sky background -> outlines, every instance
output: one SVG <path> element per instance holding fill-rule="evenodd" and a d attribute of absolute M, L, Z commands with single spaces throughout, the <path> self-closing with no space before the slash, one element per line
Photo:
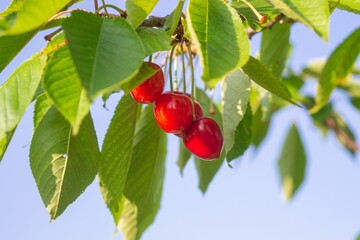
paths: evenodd
<path fill-rule="evenodd" d="M 324 139 L 319 130 L 313 126 L 304 109 L 290 107 L 286 111 L 282 111 L 274 117 L 268 136 L 258 151 L 250 148 L 240 160 L 235 161 L 231 170 L 225 163 L 204 195 L 197 188 L 198 181 L 194 163 L 189 161 L 182 178 L 176 165 L 178 138 L 168 135 L 169 141 L 165 180 L 161 208 L 154 223 L 143 235 L 144 240 L 196 240 L 200 239 L 213 240 L 224 239 L 229 240 L 242 239 L 307 240 L 318 239 L 335 240 L 354 239 L 360 231 L 360 157 L 353 158 L 341 148 L 333 134 Z M 56 220 L 49 224 L 49 216 L 42 202 L 30 169 L 28 153 L 32 130 L 32 105 L 26 113 L 18 128 L 3 160 L 0 165 L 0 239 L 13 240 L 27 239 L 32 240 L 84 239 L 89 240 L 103 239 L 122 240 L 121 234 L 115 234 L 115 228 L 111 215 L 102 200 L 97 180 Z M 295 70 L 299 70 L 312 58 L 327 57 L 338 44 L 360 24 L 360 16 L 337 10 L 332 14 L 329 43 L 326 43 L 311 31 L 300 24 L 295 24 L 291 32 L 291 41 L 294 49 L 289 63 Z M 299 124 L 307 155 L 306 179 L 294 199 L 289 204 L 283 200 L 277 166 L 277 160 L 285 136 L 292 121 Z M 110 97 L 107 111 L 101 107 L 102 101 L 95 102 L 92 111 L 98 136 L 101 143 L 119 96 Z M 43 37 L 47 32 L 42 32 L 34 38 L 0 75 L 0 83 L 4 82 L 20 63 L 42 48 L 45 44 Z M 336 94 L 336 110 L 342 113 L 353 129 L 358 139 L 360 139 L 360 114 L 349 107 L 346 98 L 340 94 Z M 170 13 L 176 4 L 175 0 L 169 1 L 161 0 L 152 14 L 162 16 Z M 258 51 L 260 33 L 251 40 L 251 51 L 254 56 Z M 93 11 L 92 1 L 88 0 L 74 6 Z M 11 0 L 0 0 L 1 12 L 9 4 Z M 105 1 L 123 7 L 124 1 Z"/>

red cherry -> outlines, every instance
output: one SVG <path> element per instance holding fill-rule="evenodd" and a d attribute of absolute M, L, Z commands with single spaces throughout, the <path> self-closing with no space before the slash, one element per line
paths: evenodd
<path fill-rule="evenodd" d="M 170 133 L 178 134 L 184 132 L 191 124 L 193 120 L 192 102 L 190 98 L 186 95 L 173 93 L 169 92 L 165 92 L 155 101 L 154 108 L 154 113 L 155 119 L 160 128 L 164 130 L 165 132 Z"/>
<path fill-rule="evenodd" d="M 136 101 L 141 103 L 148 104 L 154 102 L 162 93 L 164 89 L 165 82 L 163 73 L 159 65 L 156 64 L 151 62 L 146 63 L 156 70 L 159 69 L 156 73 L 146 80 L 141 84 L 135 88 L 130 92 L 132 96 Z"/>
<path fill-rule="evenodd" d="M 221 152 L 223 145 L 223 136 L 220 128 L 216 122 L 212 119 L 208 117 L 203 117 L 193 122 L 191 126 L 185 132 L 184 136 L 183 141 L 188 150 L 198 157 L 205 160 L 213 160 L 220 157 Z"/>

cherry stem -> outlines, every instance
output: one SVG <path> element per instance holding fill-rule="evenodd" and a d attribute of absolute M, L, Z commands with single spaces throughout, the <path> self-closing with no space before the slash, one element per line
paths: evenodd
<path fill-rule="evenodd" d="M 103 9 L 104 8 L 106 15 L 108 15 L 107 6 L 105 2 L 105 0 L 102 0 L 103 7 L 102 5 Z M 98 12 L 96 9 L 95 13 L 97 14 Z M 101 6 L 100 9 L 101 11 Z"/>
<path fill-rule="evenodd" d="M 124 10 L 123 12 L 123 10 L 119 8 L 114 5 L 110 4 L 106 4 L 101 6 L 97 9 L 96 8 L 95 14 L 98 14 L 103 8 L 105 11 L 106 15 L 108 15 L 107 8 L 108 7 L 113 9 L 117 11 L 121 16 L 125 16 L 126 14 Z"/>
<path fill-rule="evenodd" d="M 151 62 L 152 62 L 152 55 L 153 54 L 149 55 L 148 61 Z"/>
<path fill-rule="evenodd" d="M 172 63 L 173 59 L 174 51 L 176 47 L 176 45 L 175 43 L 171 50 L 170 55 L 169 65 L 169 69 L 170 85 L 170 89 L 172 93 L 173 91 L 173 85 L 172 70 Z"/>
<path fill-rule="evenodd" d="M 195 77 L 193 61 L 191 49 L 191 44 L 189 43 L 187 43 L 187 47 L 188 51 L 190 64 L 191 70 L 191 97 L 193 108 L 193 120 L 196 120 L 195 109 L 194 103 L 195 85 Z"/>
<path fill-rule="evenodd" d="M 254 13 L 260 22 L 263 17 L 256 9 L 251 3 L 245 0 L 242 0 Z"/>
<path fill-rule="evenodd" d="M 98 0 L 94 0 L 94 4 L 95 12 L 98 8 Z"/>
<path fill-rule="evenodd" d="M 176 92 L 178 89 L 178 58 L 175 53 L 174 64 L 174 88 Z"/>
<path fill-rule="evenodd" d="M 186 72 L 185 61 L 183 49 L 183 42 L 180 44 L 181 48 L 180 46 L 181 52 L 182 66 L 182 70 L 183 86 L 183 92 L 186 93 Z"/>
<path fill-rule="evenodd" d="M 210 103 L 209 112 L 212 116 L 215 112 L 214 106 L 213 102 L 214 96 L 214 91 L 215 90 L 211 89 L 210 94 Z"/>

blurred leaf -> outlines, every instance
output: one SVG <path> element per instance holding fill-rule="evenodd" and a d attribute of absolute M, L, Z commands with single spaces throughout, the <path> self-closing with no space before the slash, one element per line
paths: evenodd
<path fill-rule="evenodd" d="M 338 113 L 334 112 L 332 118 L 327 119 L 327 127 L 330 127 L 335 133 L 340 144 L 344 146 L 349 152 L 353 157 L 355 157 L 355 153 L 360 151 L 360 148 L 356 141 L 355 136 L 353 132 L 345 121 Z M 334 121 L 333 123 L 330 121 Z"/>
<path fill-rule="evenodd" d="M 306 156 L 301 138 L 295 125 L 292 125 L 284 142 L 283 148 L 280 156 L 278 162 L 279 173 L 280 173 L 284 195 L 286 200 L 290 200 L 294 195 L 302 183 L 304 178 L 305 173 L 306 161 Z"/>
<path fill-rule="evenodd" d="M 145 49 L 145 52 L 144 57 L 148 56 L 156 52 L 161 51 L 167 50 L 171 49 L 171 42 L 172 40 L 170 36 L 168 36 L 167 32 L 162 29 L 158 29 L 146 27 L 139 27 L 136 31 L 138 34 L 140 38 Z"/>
<path fill-rule="evenodd" d="M 228 162 L 230 162 L 235 159 L 243 155 L 250 145 L 251 144 L 252 134 L 252 113 L 251 108 L 249 105 L 246 110 L 245 114 L 241 121 L 238 125 L 235 131 L 235 139 L 234 144 L 231 150 L 228 152 L 226 157 Z"/>
<path fill-rule="evenodd" d="M 72 0 L 59 0 L 51 2 L 50 5 L 48 1 L 28 0 L 13 0 L 8 9 L 1 13 L 0 14 L 0 25 L 4 26 L 4 25 L 8 26 L 2 31 L 0 31 L 0 35 L 8 34 L 9 35 L 15 35 L 25 33 L 40 27 L 46 24 L 46 21 L 69 4 Z"/>
<path fill-rule="evenodd" d="M 296 0 L 268 0 L 272 5 L 279 10 L 287 16 L 296 20 L 307 26 L 318 34 L 322 38 L 326 41 L 328 40 L 329 28 L 329 6 L 327 0 L 319 0 L 315 1 L 311 0 L 304 0 L 300 1 Z"/>
<path fill-rule="evenodd" d="M 272 72 L 268 67 L 258 60 L 252 57 L 251 56 L 248 62 L 247 62 L 245 66 L 242 67 L 243 71 L 256 83 L 270 92 L 287 101 L 296 105 L 297 105 L 291 98 L 289 91 L 279 80 Z"/>
<path fill-rule="evenodd" d="M 87 97 L 86 92 L 83 88 L 75 66 L 68 47 L 64 46 L 53 53 L 49 59 L 44 71 L 43 82 L 43 87 L 45 91 L 51 99 L 58 110 L 72 126 L 72 134 L 76 135 L 78 132 L 82 121 L 90 111 L 90 102 Z"/>
<path fill-rule="evenodd" d="M 142 83 L 157 72 L 158 71 L 161 69 L 157 69 L 157 70 L 151 67 L 148 63 L 149 62 L 144 62 L 136 75 L 132 78 L 127 81 L 124 81 L 121 83 L 121 87 L 124 91 L 127 94 L 136 87 Z"/>
<path fill-rule="evenodd" d="M 355 97 L 357 98 L 351 98 L 351 104 L 356 108 L 359 110 L 360 110 L 360 97 Z"/>
<path fill-rule="evenodd" d="M 304 84 L 304 80 L 299 76 L 296 75 L 292 73 L 289 74 L 289 75 L 282 77 L 282 81 L 281 81 L 287 88 L 290 92 L 294 99 L 296 99 L 299 97 L 300 91 L 300 90 Z"/>
<path fill-rule="evenodd" d="M 289 40 L 290 38 L 290 30 L 291 24 L 276 24 L 270 29 L 264 29 L 262 32 L 261 44 L 260 55 L 260 61 L 269 67 L 276 78 L 280 79 L 286 63 L 289 54 L 290 46 Z"/>
<path fill-rule="evenodd" d="M 12 132 L 16 127 L 21 119 L 27 108 L 31 102 L 38 87 L 46 60 L 46 56 L 40 56 L 38 52 L 28 60 L 22 63 L 14 72 L 3 85 L 0 86 L 0 140 L 6 137 L 8 133 Z"/>
<path fill-rule="evenodd" d="M 320 78 L 322 70 L 323 70 L 324 66 L 326 63 L 326 59 L 313 59 L 315 60 L 311 60 L 307 66 L 302 70 L 302 74 L 306 76 L 307 77 Z"/>
<path fill-rule="evenodd" d="M 265 25 L 266 24 L 261 24 L 260 25 L 259 20 L 255 14 L 247 4 L 242 1 L 232 1 L 231 4 L 232 8 L 233 7 L 241 14 L 246 18 L 251 28 L 256 31 L 260 31 Z M 250 1 L 249 1 L 258 12 L 262 15 L 266 16 L 267 18 L 267 22 L 269 22 L 273 20 L 276 16 L 280 14 L 280 12 L 276 9 L 269 3 L 264 0 L 252 0 Z"/>
<path fill-rule="evenodd" d="M 238 70 L 227 75 L 227 76 L 222 83 L 222 98 L 223 116 L 222 114 L 223 122 L 223 129 L 225 150 L 227 154 L 232 148 L 235 142 L 235 131 L 237 127 L 242 119 L 245 113 L 248 103 L 250 92 L 250 87 L 251 83 L 249 77 L 240 70 Z"/>
<path fill-rule="evenodd" d="M 34 114 L 33 119 L 34 125 L 34 129 L 36 129 L 43 118 L 53 104 L 52 100 L 44 93 L 41 93 L 36 99 L 36 100 L 34 108 Z"/>
<path fill-rule="evenodd" d="M 180 139 L 179 144 L 179 153 L 177 161 L 177 165 L 179 166 L 180 172 L 182 175 L 184 170 L 184 169 L 186 165 L 190 159 L 192 154 L 189 151 L 185 146 L 182 140 L 183 139 Z"/>
<path fill-rule="evenodd" d="M 268 131 L 270 123 L 270 120 L 267 118 L 264 119 L 264 115 L 262 109 L 262 107 L 259 107 L 253 114 L 252 120 L 252 124 L 251 133 L 252 133 L 251 138 L 251 142 L 257 147 L 259 146 L 265 137 Z"/>
<path fill-rule="evenodd" d="M 131 161 L 132 155 L 137 154 L 131 150 L 133 150 L 132 146 L 134 140 L 136 124 L 141 106 L 137 102 L 133 100 L 131 96 L 127 95 L 122 97 L 116 108 L 109 127 L 106 133 L 102 148 L 99 171 L 99 175 L 104 199 L 107 206 L 110 210 L 113 216 L 116 226 L 119 222 L 121 214 L 121 209 L 119 209 L 119 205 L 121 205 L 124 187 Z"/>
<path fill-rule="evenodd" d="M 209 161 L 201 160 L 195 157 L 195 165 L 198 173 L 199 179 L 199 187 L 202 192 L 205 193 L 210 183 L 220 168 L 224 160 L 225 156 L 225 152 L 223 149 L 221 156 L 217 160 Z M 212 100 L 207 96 L 205 92 L 199 89 L 196 89 L 196 100 L 199 102 L 203 109 L 204 116 L 209 116 L 217 122 L 221 128 L 223 127 L 222 120 L 222 115 L 216 105 L 213 105 L 214 109 L 214 113 L 210 115 L 209 109 L 210 111 L 210 103 Z"/>
<path fill-rule="evenodd" d="M 63 22 L 63 27 L 76 68 L 83 85 L 92 100 L 102 93 L 106 93 L 111 91 L 111 87 L 118 84 L 122 81 L 131 78 L 137 74 L 138 70 L 143 62 L 144 52 L 141 42 L 137 34 L 129 24 L 123 18 L 102 18 L 90 13 L 82 11 L 74 11 L 71 16 Z"/>
<path fill-rule="evenodd" d="M 133 27 L 135 30 L 142 23 L 151 12 L 158 2 L 158 0 L 149 0 L 145 1 L 141 0 L 126 0 L 125 7 L 126 5 L 127 19 L 127 20 Z"/>
<path fill-rule="evenodd" d="M 67 207 L 70 204 L 79 196 L 94 179 L 98 171 L 99 157 L 99 153 L 97 140 L 91 116 L 89 115 L 85 118 L 77 136 L 72 135 L 70 125 L 53 106 L 45 115 L 39 124 L 34 133 L 30 148 L 30 163 L 33 175 L 37 184 L 38 189 L 45 206 L 50 214 L 51 219 L 54 219 L 61 215 Z"/>
<path fill-rule="evenodd" d="M 165 172 L 166 144 L 166 135 L 158 126 L 153 117 L 153 105 L 148 105 L 141 114 L 141 117 L 136 127 L 136 134 L 133 147 L 133 154 L 125 185 L 124 194 L 126 198 L 120 220 L 119 226 L 127 240 L 136 240 L 140 239 L 142 234 L 148 226 L 152 224 L 159 209 Z"/>
<path fill-rule="evenodd" d="M 320 78 L 316 96 L 316 106 L 310 110 L 313 113 L 319 110 L 323 106 L 324 106 L 329 99 L 332 92 L 335 87 L 351 72 L 355 62 L 360 52 L 360 28 L 358 28 L 348 36 L 333 52 L 327 61 L 324 67 Z"/>
<path fill-rule="evenodd" d="M 174 33 L 177 27 L 180 20 L 182 14 L 182 10 L 185 2 L 185 0 L 179 0 L 177 5 L 175 9 L 173 11 L 167 18 L 164 25 L 165 28 L 169 28 L 166 31 L 169 36 L 172 36 Z"/>
<path fill-rule="evenodd" d="M 356 14 L 360 14 L 360 1 L 356 0 L 329 0 L 330 3 L 335 5 L 336 3 L 336 7 L 340 9 L 355 13 Z"/>
<path fill-rule="evenodd" d="M 206 1 L 200 0 L 190 0 L 188 11 L 186 15 L 187 19 L 187 27 L 190 33 L 192 41 L 197 48 L 203 70 L 202 78 L 210 88 L 214 87 L 218 81 L 228 73 L 242 66 L 248 61 L 250 49 L 249 41 L 240 17 L 237 12 L 223 1 L 215 0 L 210 0 Z"/>

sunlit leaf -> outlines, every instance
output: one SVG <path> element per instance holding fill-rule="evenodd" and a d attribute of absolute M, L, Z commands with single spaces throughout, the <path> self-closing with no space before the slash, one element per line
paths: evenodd
<path fill-rule="evenodd" d="M 94 179 L 98 171 L 99 157 L 99 153 L 97 139 L 90 114 L 85 118 L 77 136 L 73 136 L 71 132 L 71 126 L 53 106 L 45 115 L 39 124 L 34 133 L 30 148 L 30 163 L 32 172 L 42 199 L 50 215 L 51 219 L 54 219 L 61 215 L 70 203 L 71 204 L 79 196 Z"/>
<path fill-rule="evenodd" d="M 12 138 L 15 131 L 15 129 L 12 130 L 12 131 L 6 134 L 6 136 L 0 139 L 0 162 L 1 162 L 3 157 L 10 142 Z"/>
<path fill-rule="evenodd" d="M 340 9 L 344 10 L 358 14 L 360 14 L 360 1 L 356 0 L 329 0 L 330 3 L 336 4 L 336 7 Z"/>
<path fill-rule="evenodd" d="M 83 85 L 88 92 L 91 99 L 94 99 L 102 93 L 110 92 L 112 87 L 124 80 L 129 79 L 135 75 L 143 62 L 144 50 L 141 42 L 137 34 L 129 24 L 123 18 L 102 18 L 91 13 L 80 11 L 74 11 L 70 17 L 64 21 L 63 26 L 71 54 Z"/>
<path fill-rule="evenodd" d="M 43 118 L 53 104 L 52 100 L 44 93 L 41 93 L 36 99 L 36 100 L 34 108 L 34 114 L 33 119 L 34 125 L 34 129 L 36 129 Z"/>
<path fill-rule="evenodd" d="M 128 22 L 135 28 L 137 28 L 146 18 L 157 4 L 158 0 L 149 0 L 145 1 L 141 0 L 126 0 L 126 4 L 127 18 Z"/>
<path fill-rule="evenodd" d="M 164 27 L 167 28 L 166 31 L 169 36 L 172 36 L 174 33 L 177 27 L 180 20 L 182 14 L 182 10 L 185 2 L 185 0 L 179 0 L 177 5 L 175 9 L 173 11 L 167 18 L 164 24 Z"/>
<path fill-rule="evenodd" d="M 190 0 L 189 7 L 186 15 L 187 19 L 187 26 L 190 33 L 192 42 L 196 45 L 203 69 L 202 78 L 210 88 L 214 87 L 218 81 L 228 73 L 244 65 L 248 61 L 250 48 L 248 37 L 243 26 L 241 19 L 237 12 L 223 1 L 215 0 L 210 0 L 206 1 L 200 0 Z"/>
<path fill-rule="evenodd" d="M 304 178 L 305 173 L 306 161 L 306 156 L 301 138 L 295 125 L 292 125 L 284 142 L 281 154 L 278 161 L 278 165 L 284 194 L 286 200 L 290 200 L 294 195 L 302 183 Z"/>

